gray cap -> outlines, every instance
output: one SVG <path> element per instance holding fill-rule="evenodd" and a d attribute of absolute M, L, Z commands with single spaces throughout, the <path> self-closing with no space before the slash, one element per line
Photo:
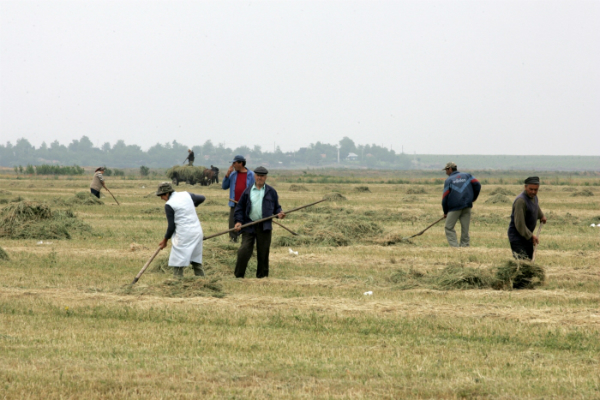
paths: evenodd
<path fill-rule="evenodd" d="M 448 162 L 443 170 L 452 169 L 457 168 L 457 165 L 453 162 Z"/>
<path fill-rule="evenodd" d="M 161 196 L 161 195 L 169 193 L 174 192 L 174 190 L 171 183 L 169 182 L 162 182 L 158 187 L 156 194 L 156 196 Z"/>
<path fill-rule="evenodd" d="M 262 175 L 266 175 L 268 174 L 268 170 L 264 167 L 262 166 L 258 166 L 254 171 L 255 174 Z"/>
<path fill-rule="evenodd" d="M 539 185 L 540 183 L 540 178 L 536 176 L 532 176 L 530 177 L 529 177 L 524 180 L 524 184 L 528 184 Z"/>

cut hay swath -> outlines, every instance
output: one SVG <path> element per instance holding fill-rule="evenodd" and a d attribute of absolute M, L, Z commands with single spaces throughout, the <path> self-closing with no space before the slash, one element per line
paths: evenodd
<path fill-rule="evenodd" d="M 371 192 L 368 186 L 358 186 L 353 189 L 357 192 L 363 193 L 366 192 Z"/>
<path fill-rule="evenodd" d="M 79 221 L 71 210 L 64 210 L 52 211 L 48 204 L 42 203 L 23 201 L 24 202 L 14 203 L 7 206 L 0 211 L 0 237 L 15 239 L 70 239 L 73 233 L 84 234 L 91 232 L 91 227 L 87 224 Z"/>
<path fill-rule="evenodd" d="M 332 193 L 326 194 L 324 197 L 325 200 L 330 201 L 345 201 L 348 199 L 340 193 L 334 192 Z"/>
<path fill-rule="evenodd" d="M 589 189 L 583 189 L 583 190 L 579 192 L 575 192 L 571 194 L 571 196 L 576 197 L 581 196 L 585 197 L 589 197 L 594 196 L 594 193 Z"/>
<path fill-rule="evenodd" d="M 66 201 L 68 204 L 75 205 L 104 205 L 104 202 L 99 199 L 95 196 L 88 192 L 78 192 L 71 198 Z"/>
<path fill-rule="evenodd" d="M 306 186 L 294 184 L 293 184 L 289 186 L 289 191 L 296 192 L 305 191 L 309 191 L 307 187 L 306 189 Z"/>
<path fill-rule="evenodd" d="M 512 196 L 516 195 L 512 192 L 506 189 L 501 187 L 497 187 L 497 188 L 493 190 L 490 194 L 491 195 L 502 195 Z"/>
<path fill-rule="evenodd" d="M 424 188 L 418 186 L 416 187 L 412 187 L 408 189 L 406 193 L 409 194 L 425 194 L 426 192 Z"/>

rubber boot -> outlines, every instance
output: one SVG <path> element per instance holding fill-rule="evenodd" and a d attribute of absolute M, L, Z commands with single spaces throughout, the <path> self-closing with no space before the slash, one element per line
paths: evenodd
<path fill-rule="evenodd" d="M 174 277 L 178 279 L 184 278 L 183 277 L 184 267 L 173 267 Z"/>
<path fill-rule="evenodd" d="M 193 262 L 191 263 L 194 271 L 194 275 L 196 276 L 200 276 L 204 277 L 205 275 L 204 271 L 202 267 L 202 264 Z"/>

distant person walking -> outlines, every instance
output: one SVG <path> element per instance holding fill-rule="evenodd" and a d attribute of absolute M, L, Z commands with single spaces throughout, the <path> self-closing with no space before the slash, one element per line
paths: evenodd
<path fill-rule="evenodd" d="M 105 171 L 105 167 L 100 167 L 96 169 L 90 185 L 90 190 L 92 194 L 98 198 L 100 198 L 100 192 L 102 188 L 104 188 L 108 190 L 106 187 L 105 182 L 103 176 L 103 172 Z"/>
<path fill-rule="evenodd" d="M 188 166 L 193 166 L 193 165 L 195 158 L 194 152 L 190 149 L 188 149 L 188 155 L 186 159 L 183 162 L 188 161 Z"/>
<path fill-rule="evenodd" d="M 278 200 L 278 195 L 275 189 L 265 183 L 267 178 L 268 170 L 262 166 L 255 169 L 255 183 L 244 191 L 235 209 L 235 229 L 239 232 L 242 225 L 275 215 L 282 220 L 285 216 Z M 235 273 L 236 278 L 244 278 L 248 262 L 252 255 L 254 247 L 256 241 L 257 263 L 256 278 L 268 277 L 269 271 L 269 258 L 272 229 L 272 221 L 268 220 L 242 229 L 242 242 L 238 252 Z"/>
<path fill-rule="evenodd" d="M 444 169 L 448 177 L 445 182 L 442 203 L 444 218 L 446 218 L 445 231 L 448 242 L 451 247 L 468 247 L 470 244 L 469 227 L 470 225 L 471 211 L 473 204 L 477 199 L 481 189 L 481 185 L 478 180 L 468 173 L 462 173 L 457 170 L 457 165 L 452 162 L 448 162 Z M 460 221 L 461 227 L 461 233 L 460 244 L 458 243 L 456 232 L 454 228 L 457 221 Z"/>
<path fill-rule="evenodd" d="M 545 224 L 547 220 L 539 206 L 537 194 L 540 186 L 540 179 L 535 175 L 524 180 L 524 191 L 518 195 L 513 203 L 511 218 L 508 230 L 508 236 L 513 255 L 517 259 L 525 259 L 532 260 L 534 248 L 539 242 L 539 238 L 533 234 L 538 220 Z"/>
<path fill-rule="evenodd" d="M 193 194 L 188 192 L 175 192 L 170 182 L 164 182 L 159 185 L 156 195 L 166 202 L 165 206 L 165 210 L 168 226 L 165 236 L 159 244 L 160 249 L 164 249 L 167 245 L 169 239 L 173 238 L 172 243 L 172 247 L 169 259 L 168 266 L 173 267 L 174 276 L 178 278 L 183 277 L 184 268 L 191 264 L 193 268 L 195 276 L 204 276 L 204 272 L 202 267 L 203 233 L 201 225 L 195 209 L 199 205 L 205 201 L 205 196 Z"/>
<path fill-rule="evenodd" d="M 219 177 L 218 179 L 219 170 L 220 169 L 215 166 L 211 165 L 211 169 L 213 172 L 213 182 L 211 183 L 219 183 Z"/>
<path fill-rule="evenodd" d="M 229 189 L 229 202 L 228 204 L 230 208 L 229 221 L 229 229 L 233 229 L 235 224 L 234 213 L 236 202 L 241 198 L 242 194 L 247 188 L 252 186 L 255 182 L 254 172 L 246 168 L 246 159 L 241 155 L 236 155 L 232 161 L 231 165 L 227 171 L 222 183 L 222 189 L 225 190 Z M 239 234 L 233 231 L 229 235 L 232 242 L 237 242 Z"/>

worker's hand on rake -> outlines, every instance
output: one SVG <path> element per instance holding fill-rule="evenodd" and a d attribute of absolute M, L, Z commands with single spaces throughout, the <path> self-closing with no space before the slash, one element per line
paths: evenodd
<path fill-rule="evenodd" d="M 445 218 L 443 219 L 447 218 L 447 214 L 444 214 L 443 218 Z"/>
<path fill-rule="evenodd" d="M 168 241 L 168 239 L 164 238 L 159 244 L 160 249 L 164 249 L 167 245 Z"/>
<path fill-rule="evenodd" d="M 540 219 L 541 223 L 546 224 L 547 220 L 548 219 L 544 216 Z"/>
<path fill-rule="evenodd" d="M 239 232 L 241 229 L 242 224 L 239 222 L 237 222 L 234 227 L 234 230 L 237 232 Z"/>
<path fill-rule="evenodd" d="M 537 236 L 533 235 L 532 238 L 534 247 L 535 245 L 536 247 L 539 243 L 539 238 Z"/>
<path fill-rule="evenodd" d="M 286 215 L 284 212 L 281 212 L 277 214 L 278 219 L 284 219 Z"/>

